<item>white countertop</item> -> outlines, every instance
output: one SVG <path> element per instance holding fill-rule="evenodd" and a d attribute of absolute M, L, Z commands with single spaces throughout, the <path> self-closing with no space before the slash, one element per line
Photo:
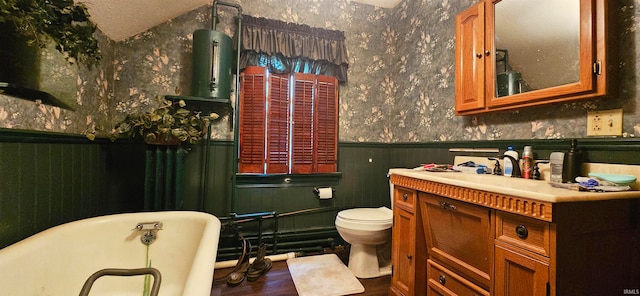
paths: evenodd
<path fill-rule="evenodd" d="M 635 190 L 618 192 L 589 192 L 565 189 L 552 187 L 547 181 L 526 179 L 484 174 L 485 175 L 456 172 L 429 172 L 410 169 L 395 168 L 389 170 L 389 175 L 398 175 L 446 184 L 479 190 L 499 193 L 538 200 L 552 203 L 597 200 L 640 198 L 640 191 Z"/>

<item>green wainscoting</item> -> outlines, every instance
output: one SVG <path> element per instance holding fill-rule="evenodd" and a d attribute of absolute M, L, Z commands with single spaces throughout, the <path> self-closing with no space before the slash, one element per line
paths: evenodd
<path fill-rule="evenodd" d="M 144 169 L 142 159 L 136 159 L 131 152 L 139 150 L 143 153 L 144 146 L 129 144 L 115 145 L 107 141 L 98 141 L 92 142 L 83 137 L 40 133 L 8 131 L 2 130 L 0 134 L 0 248 L 50 227 L 67 222 L 89 217 L 113 213 L 140 211 L 142 204 L 142 186 Z"/>
<path fill-rule="evenodd" d="M 306 236 L 313 236 L 308 230 L 318 229 L 318 236 L 336 236 L 326 232 L 334 226 L 335 213 L 342 208 L 390 206 L 387 170 L 393 167 L 414 167 L 422 163 L 451 163 L 456 153 L 449 152 L 450 148 L 496 147 L 503 151 L 510 145 L 521 151 L 524 145 L 532 145 L 538 159 L 547 158 L 550 152 L 568 150 L 570 139 L 562 140 L 532 140 L 412 143 L 339 143 L 339 175 L 334 178 L 307 179 L 297 184 L 251 183 L 244 180 L 232 200 L 233 143 L 229 141 L 212 141 L 210 148 L 210 160 L 206 181 L 204 177 L 204 146 L 198 145 L 189 148 L 185 159 L 184 210 L 202 210 L 223 218 L 233 213 L 275 212 L 283 215 L 309 209 L 325 209 L 312 214 L 294 215 L 279 220 L 279 230 L 287 233 L 304 232 Z M 80 136 L 6 130 L 0 130 L 0 248 L 47 228 L 70 221 L 105 214 L 140 211 L 144 210 L 145 144 L 122 141 L 111 142 L 105 139 L 90 141 Z M 589 162 L 622 163 L 640 165 L 640 139 L 579 139 L 579 144 Z M 313 192 L 313 188 L 329 185 L 335 188 L 334 199 L 320 200 Z M 478 156 L 495 156 L 481 152 Z M 270 227 L 269 221 L 262 228 Z"/>
<path fill-rule="evenodd" d="M 252 186 L 246 186 L 245 182 L 237 190 L 235 200 L 231 200 L 231 172 L 233 157 L 232 142 L 212 142 L 212 162 L 210 168 L 210 178 L 207 183 L 209 187 L 207 197 L 201 198 L 202 189 L 198 186 L 201 174 L 198 162 L 202 159 L 200 147 L 195 147 L 191 153 L 199 156 L 187 158 L 187 179 L 192 181 L 186 188 L 193 200 L 188 203 L 190 209 L 197 209 L 200 202 L 204 205 L 203 209 L 220 217 L 225 217 L 232 213 L 244 214 L 265 211 L 283 213 L 293 212 L 304 209 L 325 208 L 336 208 L 336 210 L 310 216 L 300 216 L 281 222 L 280 229 L 303 229 L 309 227 L 332 227 L 336 211 L 340 208 L 390 206 L 388 181 L 386 174 L 390 167 L 415 167 L 422 163 L 451 163 L 455 155 L 470 154 L 458 152 L 449 152 L 449 148 L 499 148 L 502 152 L 510 145 L 521 151 L 525 145 L 532 145 L 537 159 L 546 159 L 552 151 L 567 151 L 570 146 L 570 139 L 562 140 L 512 140 L 465 142 L 403 143 L 392 144 L 360 143 L 339 143 L 339 170 L 341 175 L 336 184 L 318 177 L 318 185 L 305 185 L 293 186 L 284 182 L 280 185 L 256 183 Z M 597 162 L 640 164 L 640 141 L 636 139 L 579 139 L 579 146 L 584 152 L 586 161 Z M 313 186 L 333 186 L 336 190 L 333 200 L 319 200 L 313 193 Z M 496 156 L 495 153 L 473 153 L 478 156 Z"/>

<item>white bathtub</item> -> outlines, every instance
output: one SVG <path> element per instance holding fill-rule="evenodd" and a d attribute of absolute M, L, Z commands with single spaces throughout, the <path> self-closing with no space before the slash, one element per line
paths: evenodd
<path fill-rule="evenodd" d="M 159 270 L 162 278 L 159 295 L 171 296 L 178 295 L 198 296 L 210 295 L 221 224 L 215 216 L 201 212 L 173 211 L 171 212 L 150 212 L 110 215 L 71 222 L 46 230 L 0 250 L 0 294 L 16 296 L 21 295 L 51 295 L 58 296 L 78 295 L 88 277 L 96 271 L 107 268 L 117 268 L 130 269 L 146 267 L 147 247 L 140 241 L 141 231 L 133 230 L 139 222 L 162 222 L 162 230 L 157 231 L 157 238 L 148 248 L 151 266 Z M 142 295 L 144 283 L 144 276 L 103 276 L 96 280 L 89 295 Z"/>

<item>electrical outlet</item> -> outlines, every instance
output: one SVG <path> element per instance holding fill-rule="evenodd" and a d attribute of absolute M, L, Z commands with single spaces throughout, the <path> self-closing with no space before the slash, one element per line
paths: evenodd
<path fill-rule="evenodd" d="M 593 111 L 587 112 L 587 136 L 622 136 L 622 127 L 623 109 L 613 109 L 609 110 Z"/>

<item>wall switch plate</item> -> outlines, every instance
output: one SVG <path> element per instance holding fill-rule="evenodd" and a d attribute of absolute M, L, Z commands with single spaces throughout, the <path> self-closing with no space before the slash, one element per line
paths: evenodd
<path fill-rule="evenodd" d="M 587 136 L 622 136 L 622 127 L 623 109 L 613 109 L 611 110 L 591 111 L 587 112 Z"/>

